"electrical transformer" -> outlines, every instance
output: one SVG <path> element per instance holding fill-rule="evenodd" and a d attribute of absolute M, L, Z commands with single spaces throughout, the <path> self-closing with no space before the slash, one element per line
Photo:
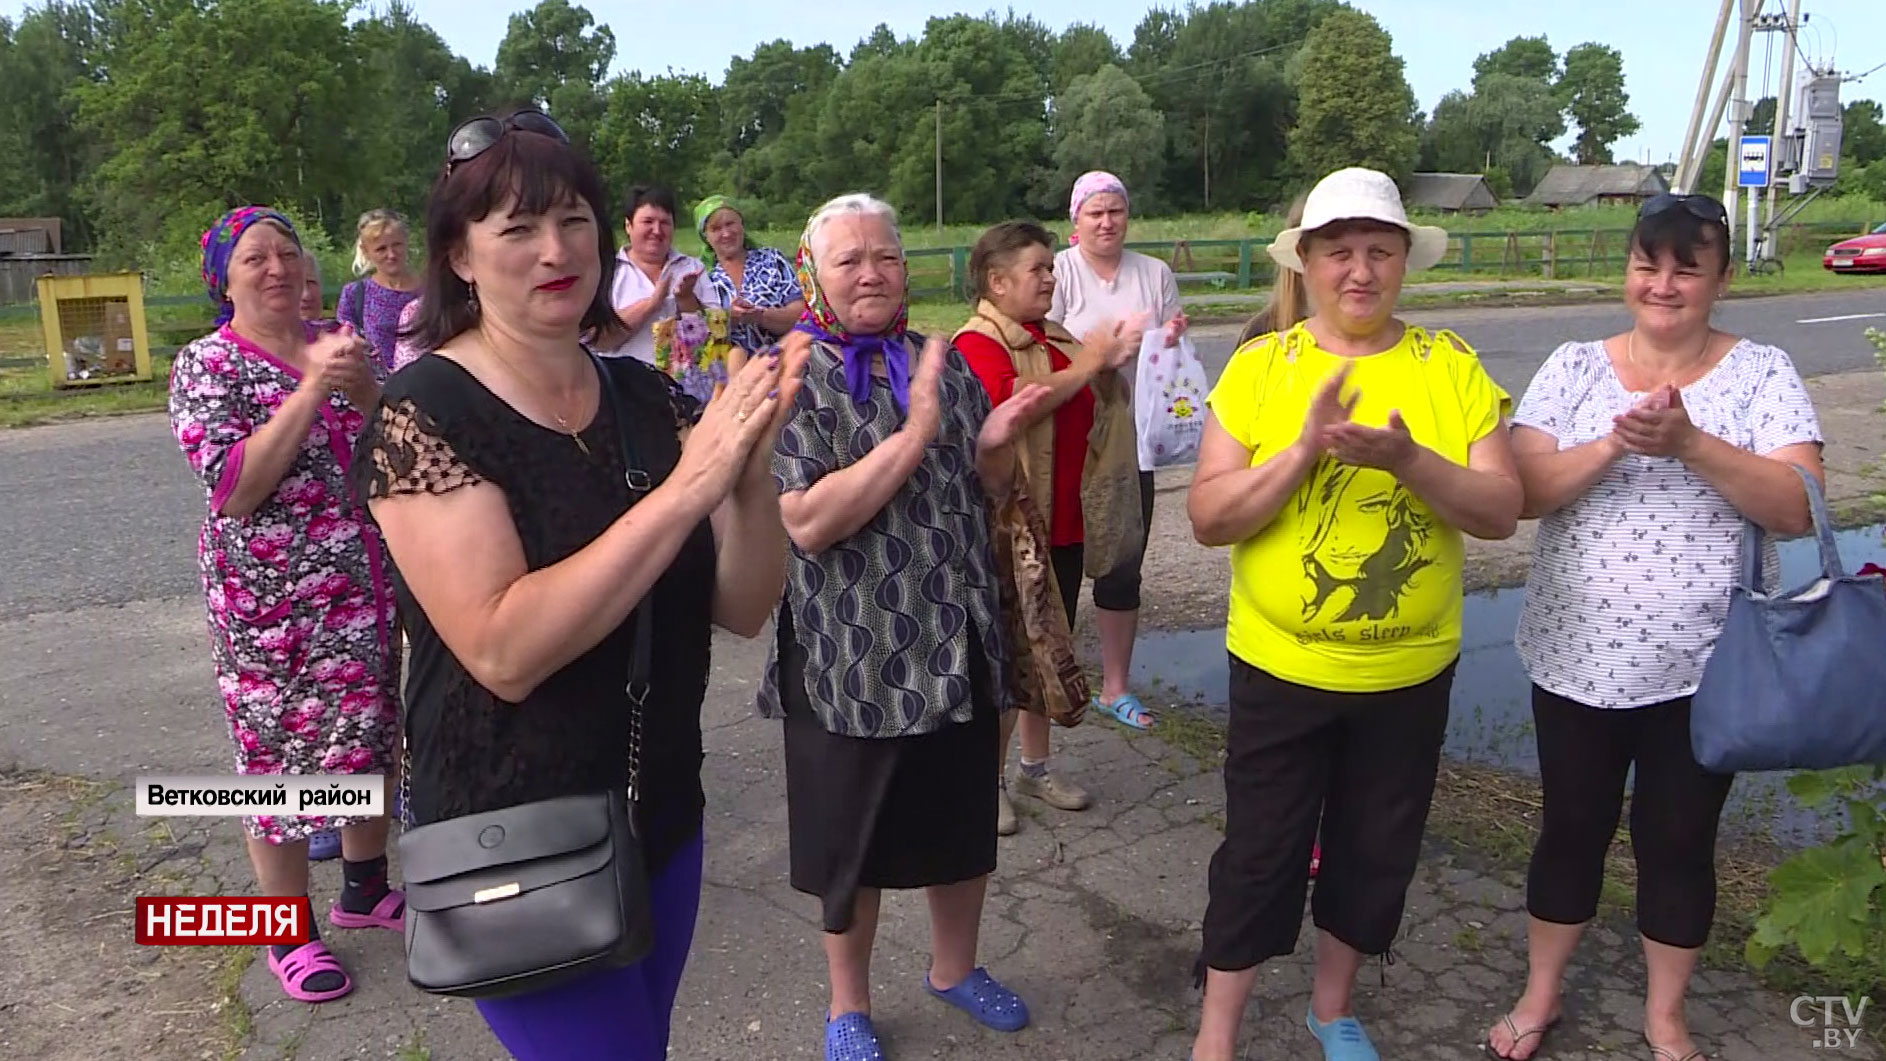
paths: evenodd
<path fill-rule="evenodd" d="M 1840 99 L 1840 79 L 1836 76 L 1813 76 L 1801 86 L 1797 124 L 1800 149 L 1796 175 L 1809 187 L 1825 188 L 1834 184 L 1838 177 L 1843 135 L 1843 114 Z"/>

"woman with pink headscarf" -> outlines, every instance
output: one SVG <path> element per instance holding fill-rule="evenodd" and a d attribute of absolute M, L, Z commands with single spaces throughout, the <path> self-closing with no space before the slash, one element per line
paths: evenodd
<path fill-rule="evenodd" d="M 1144 318 L 1148 328 L 1165 328 L 1167 345 L 1176 345 L 1188 324 L 1181 305 L 1176 277 L 1166 262 L 1125 248 L 1130 203 L 1125 184 L 1112 173 L 1092 170 L 1076 180 L 1069 203 L 1074 230 L 1071 246 L 1055 255 L 1055 288 L 1050 318 L 1080 336 L 1102 322 Z M 1137 629 L 1144 542 L 1138 555 L 1120 568 L 1095 580 L 1093 593 L 1102 648 L 1103 678 L 1096 705 L 1126 725 L 1146 730 L 1154 719 L 1128 687 L 1131 660 Z M 1142 525 L 1150 531 L 1153 505 L 1153 475 L 1150 469 L 1140 470 Z M 1130 392 L 1137 375 L 1136 355 L 1119 369 Z M 1024 748 L 1024 772 L 1029 767 Z"/>

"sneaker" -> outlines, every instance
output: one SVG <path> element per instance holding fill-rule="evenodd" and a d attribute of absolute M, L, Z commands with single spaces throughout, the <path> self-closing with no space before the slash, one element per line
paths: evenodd
<path fill-rule="evenodd" d="M 1312 1010 L 1306 1014 L 1306 1025 L 1322 1046 L 1325 1061 L 1380 1061 L 1379 1054 L 1358 1020 L 1354 1016 L 1340 1018 L 1328 1023 L 1317 1021 Z"/>
<path fill-rule="evenodd" d="M 1014 806 L 1006 786 L 998 786 L 998 816 L 997 831 L 999 836 L 1011 836 L 1019 831 L 1019 823 Z"/>
<path fill-rule="evenodd" d="M 1066 811 L 1078 811 L 1086 809 L 1093 803 L 1090 795 L 1076 784 L 1053 772 L 1049 772 L 1037 778 L 1019 772 L 1013 780 L 1014 789 L 1019 795 L 1032 796 L 1058 809 Z"/>

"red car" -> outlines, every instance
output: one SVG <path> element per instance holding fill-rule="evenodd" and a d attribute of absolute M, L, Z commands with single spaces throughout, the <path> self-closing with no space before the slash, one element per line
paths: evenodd
<path fill-rule="evenodd" d="M 1824 267 L 1829 270 L 1846 273 L 1877 273 L 1886 272 L 1886 224 L 1882 224 L 1868 234 L 1834 244 L 1824 254 Z"/>

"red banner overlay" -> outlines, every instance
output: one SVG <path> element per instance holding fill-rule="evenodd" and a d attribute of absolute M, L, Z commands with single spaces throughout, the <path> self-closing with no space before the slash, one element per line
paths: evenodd
<path fill-rule="evenodd" d="M 247 896 L 243 897 L 137 897 L 135 901 L 135 942 L 140 945 L 299 945 L 310 939 L 311 907 L 308 897 Z"/>

